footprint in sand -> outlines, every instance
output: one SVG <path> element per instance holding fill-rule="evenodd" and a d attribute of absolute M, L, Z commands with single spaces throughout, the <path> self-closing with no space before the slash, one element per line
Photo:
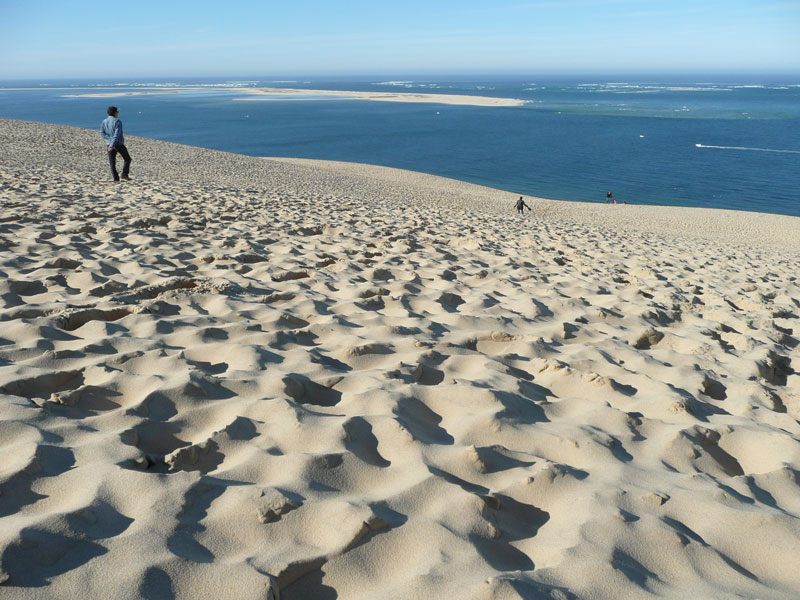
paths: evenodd
<path fill-rule="evenodd" d="M 325 407 L 333 407 L 341 401 L 342 393 L 332 388 L 341 380 L 341 377 L 335 378 L 329 386 L 321 385 L 300 374 L 289 374 L 283 378 L 284 388 L 285 393 L 296 402 L 303 404 L 307 404 Z"/>
<path fill-rule="evenodd" d="M 359 417 L 353 417 L 345 422 L 343 425 L 345 436 L 345 447 L 363 461 L 371 465 L 379 467 L 388 467 L 392 463 L 382 457 L 378 449 L 378 440 L 373 433 L 371 424 L 365 418 Z"/>

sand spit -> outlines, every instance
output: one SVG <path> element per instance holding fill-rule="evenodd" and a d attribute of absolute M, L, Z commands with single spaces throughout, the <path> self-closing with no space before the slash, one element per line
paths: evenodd
<path fill-rule="evenodd" d="M 362 165 L 246 157 L 131 137 L 134 182 L 106 182 L 103 148 L 95 131 L 14 121 L 0 121 L 0 598 L 332 599 L 417 598 L 797 598 L 800 593 L 800 339 L 800 219 L 719 211 L 599 206 L 532 199 L 533 214 L 515 219 L 510 194 L 426 175 Z"/>
<path fill-rule="evenodd" d="M 242 93 L 248 96 L 233 99 L 238 101 L 303 100 L 320 100 L 324 99 L 339 100 L 361 100 L 415 103 L 432 103 L 454 105 L 500 107 L 522 106 L 525 102 L 521 99 L 448 94 L 411 93 L 316 90 L 312 89 L 221 87 L 208 88 L 204 87 L 180 86 L 180 87 L 149 90 L 130 91 L 116 90 L 108 92 L 92 92 L 73 94 L 64 94 L 63 97 L 84 98 L 110 98 L 137 95 L 206 91 Z"/>
<path fill-rule="evenodd" d="M 306 95 L 311 94 L 316 96 L 377 101 L 394 102 L 432 103 L 455 105 L 499 107 L 506 107 L 521 106 L 525 104 L 525 100 L 510 98 L 474 96 L 468 95 L 420 93 L 344 91 L 293 89 L 277 88 L 237 88 L 230 91 L 239 91 L 254 96 L 249 98 L 236 98 L 236 100 L 261 100 L 260 95 Z"/>

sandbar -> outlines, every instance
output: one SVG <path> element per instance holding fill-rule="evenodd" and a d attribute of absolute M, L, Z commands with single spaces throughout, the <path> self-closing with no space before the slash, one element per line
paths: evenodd
<path fill-rule="evenodd" d="M 233 92 L 247 95 L 233 100 L 246 101 L 259 100 L 263 101 L 276 100 L 313 100 L 336 99 L 415 103 L 430 103 L 467 106 L 512 107 L 525 105 L 525 101 L 520 99 L 495 97 L 448 94 L 348 91 L 328 90 L 276 88 L 206 87 L 182 86 L 171 88 L 152 90 L 92 92 L 64 94 L 63 97 L 82 98 L 108 98 L 138 95 L 190 92 Z"/>

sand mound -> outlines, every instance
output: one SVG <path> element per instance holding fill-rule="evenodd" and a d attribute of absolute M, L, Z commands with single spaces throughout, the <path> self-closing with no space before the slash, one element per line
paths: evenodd
<path fill-rule="evenodd" d="M 307 161 L 268 161 L 131 138 L 135 181 L 120 185 L 106 181 L 95 132 L 2 120 L 0 138 L 0 468 L 0 594 L 16 598 L 362 598 L 796 598 L 800 592 L 800 290 L 800 219 L 643 207 L 592 207 L 535 200 L 532 216 L 516 219 L 506 193 L 388 169 Z M 749 242 L 736 232 L 756 233 L 771 228 L 772 238 Z"/>

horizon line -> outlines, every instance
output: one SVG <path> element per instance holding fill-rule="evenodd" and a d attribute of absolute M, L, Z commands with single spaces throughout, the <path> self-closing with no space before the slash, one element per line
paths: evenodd
<path fill-rule="evenodd" d="M 478 71 L 458 71 L 402 72 L 398 71 L 386 72 L 349 72 L 287 73 L 255 74 L 251 73 L 191 74 L 173 74 L 127 75 L 123 74 L 105 75 L 87 75 L 18 77 L 0 75 L 0 81 L 65 81 L 77 79 L 96 80 L 104 80 L 113 79 L 117 81 L 128 79 L 136 80 L 147 79 L 195 79 L 200 78 L 266 81 L 290 77 L 295 79 L 284 81 L 293 82 L 299 78 L 340 77 L 367 78 L 406 77 L 484 77 L 488 78 L 505 77 L 564 77 L 633 76 L 642 77 L 667 76 L 694 77 L 704 75 L 750 77 L 800 77 L 800 70 L 789 70 L 759 71 L 718 69 L 714 70 L 674 70 L 665 69 L 645 71 L 638 70 L 578 71 L 496 71 L 492 72 Z"/>

